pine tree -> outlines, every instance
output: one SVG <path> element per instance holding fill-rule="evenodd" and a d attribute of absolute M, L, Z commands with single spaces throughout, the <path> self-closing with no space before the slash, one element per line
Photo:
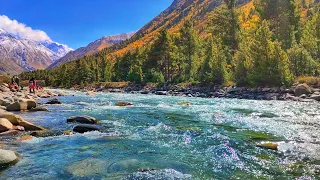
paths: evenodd
<path fill-rule="evenodd" d="M 248 47 L 240 50 L 245 52 L 240 52 L 238 56 L 238 62 L 240 62 L 238 68 L 244 67 L 247 71 L 246 70 L 247 75 L 246 80 L 241 80 L 244 82 L 249 82 L 253 86 L 276 86 L 287 85 L 291 82 L 292 78 L 289 69 L 289 60 L 287 54 L 282 49 L 279 43 L 272 41 L 272 33 L 269 28 L 268 22 L 264 20 L 258 28 L 252 38 L 250 43 L 248 43 Z"/>
<path fill-rule="evenodd" d="M 309 52 L 302 47 L 301 47 L 297 45 L 292 48 L 288 50 L 288 54 L 290 62 L 290 69 L 294 76 L 296 76 L 296 77 L 305 75 L 309 76 L 313 76 L 316 74 L 317 68 L 317 64 L 315 60 L 312 57 Z"/>
<path fill-rule="evenodd" d="M 308 20 L 303 31 L 302 36 L 301 43 L 304 48 L 311 54 L 313 58 L 320 62 L 320 11 L 319 11 L 309 20 Z"/>
<path fill-rule="evenodd" d="M 295 0 L 255 0 L 255 6 L 260 15 L 261 19 L 269 21 L 270 27 L 274 34 L 273 33 L 274 38 L 272 39 L 276 39 L 281 42 L 284 49 L 288 49 L 292 47 L 296 42 L 300 40 L 300 25 L 299 27 L 300 19 L 301 9 L 297 6 Z"/>
<path fill-rule="evenodd" d="M 182 74 L 180 75 L 184 81 L 192 81 L 198 68 L 198 66 L 197 59 L 198 59 L 197 55 L 199 46 L 199 42 L 197 37 L 196 32 L 193 26 L 193 24 L 190 20 L 186 20 L 183 26 L 180 31 L 180 37 L 178 41 L 179 55 L 179 59 L 178 66 L 180 66 L 182 70 Z"/>
<path fill-rule="evenodd" d="M 163 75 L 166 82 L 171 81 L 173 76 L 173 72 L 175 71 L 176 67 L 176 58 L 175 56 L 176 48 L 171 37 L 166 30 L 162 30 L 154 43 L 151 48 L 149 52 L 149 61 L 146 62 L 145 66 L 149 68 L 154 69 L 154 71 L 159 71 Z"/>

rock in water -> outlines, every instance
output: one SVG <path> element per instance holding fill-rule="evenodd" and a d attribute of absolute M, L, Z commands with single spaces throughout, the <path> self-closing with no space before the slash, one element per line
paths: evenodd
<path fill-rule="evenodd" d="M 45 130 L 45 128 L 38 126 L 35 125 L 31 123 L 26 121 L 23 121 L 18 124 L 23 127 L 24 127 L 26 131 L 40 131 Z"/>
<path fill-rule="evenodd" d="M 300 84 L 294 89 L 294 93 L 296 97 L 299 97 L 304 94 L 307 95 L 311 94 L 312 92 L 311 93 L 311 88 L 306 84 Z"/>
<path fill-rule="evenodd" d="M 13 127 L 12 123 L 8 120 L 4 118 L 0 118 L 0 132 L 4 132 L 12 129 Z"/>
<path fill-rule="evenodd" d="M 63 104 L 56 98 L 50 100 L 45 104 Z"/>
<path fill-rule="evenodd" d="M 0 118 L 4 118 L 10 121 L 12 124 L 17 126 L 17 124 L 18 126 L 20 122 L 23 121 L 22 117 L 18 115 L 13 114 L 13 113 L 2 110 L 0 110 Z"/>
<path fill-rule="evenodd" d="M 93 131 L 100 131 L 100 128 L 96 126 L 92 125 L 78 125 L 74 127 L 73 130 L 75 132 L 79 133 L 83 133 Z"/>
<path fill-rule="evenodd" d="M 2 169 L 14 164 L 18 161 L 18 158 L 14 151 L 4 150 L 0 149 L 0 169 Z"/>
<path fill-rule="evenodd" d="M 276 150 L 277 152 L 278 148 L 278 144 L 269 142 L 265 142 L 267 143 L 263 143 L 257 144 L 257 147 L 266 148 L 267 149 Z"/>
<path fill-rule="evenodd" d="M 16 111 L 27 110 L 27 107 L 25 106 L 21 107 L 19 102 L 15 102 L 11 104 L 6 107 L 7 110 L 10 111 Z"/>
<path fill-rule="evenodd" d="M 69 117 L 67 120 L 68 123 L 74 123 L 89 124 L 97 124 L 98 121 L 94 118 L 89 116 L 71 116 L 73 117 Z"/>
<path fill-rule="evenodd" d="M 159 95 L 168 95 L 168 92 L 166 91 L 158 91 L 154 94 Z"/>
<path fill-rule="evenodd" d="M 29 110 L 36 107 L 37 106 L 37 102 L 36 104 L 35 100 L 31 99 L 19 99 L 19 102 L 15 102 L 7 106 L 6 109 L 9 111 L 22 111 Z"/>
<path fill-rule="evenodd" d="M 193 104 L 189 102 L 182 102 L 177 105 L 184 106 L 191 106 Z"/>
<path fill-rule="evenodd" d="M 21 132 L 17 130 L 11 130 L 4 132 L 0 133 L 0 137 L 7 136 L 5 137 L 10 136 L 16 136 L 20 134 Z"/>
<path fill-rule="evenodd" d="M 122 107 L 127 106 L 132 106 L 133 104 L 129 102 L 119 102 L 114 105 Z"/>
<path fill-rule="evenodd" d="M 5 110 L 0 110 L 0 118 L 5 118 L 10 121 L 13 125 L 17 126 L 21 126 L 25 128 L 26 131 L 32 131 L 45 130 L 45 128 L 38 126 L 35 125 L 31 123 L 24 120 L 21 116 L 13 114 L 14 113 L 3 111 Z"/>
<path fill-rule="evenodd" d="M 71 174 L 75 176 L 81 177 L 85 177 L 97 175 L 106 172 L 108 163 L 105 161 L 104 161 L 97 159 L 86 159 L 81 161 L 80 161 L 73 164 L 67 168 L 67 171 Z"/>
<path fill-rule="evenodd" d="M 49 111 L 49 110 L 43 107 L 38 106 L 36 107 L 29 110 L 29 111 L 33 112 L 42 111 Z"/>
<path fill-rule="evenodd" d="M 96 93 L 92 91 L 88 91 L 86 94 L 86 95 L 91 96 L 95 96 L 96 94 Z"/>

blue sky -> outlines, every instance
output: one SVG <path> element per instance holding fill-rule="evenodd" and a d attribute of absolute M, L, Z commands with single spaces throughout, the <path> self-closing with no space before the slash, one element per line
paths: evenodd
<path fill-rule="evenodd" d="M 0 11 L 0 15 L 6 16 L 11 20 L 15 20 L 19 23 L 25 24 L 26 27 L 30 27 L 34 30 L 40 30 L 45 32 L 52 40 L 69 46 L 75 49 L 86 45 L 91 42 L 104 36 L 135 31 L 139 29 L 168 7 L 169 7 L 173 0 L 1 0 Z"/>

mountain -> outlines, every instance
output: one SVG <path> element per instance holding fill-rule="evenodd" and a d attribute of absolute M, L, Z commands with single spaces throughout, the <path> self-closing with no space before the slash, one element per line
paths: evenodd
<path fill-rule="evenodd" d="M 66 46 L 67 45 L 62 45 L 55 42 L 50 41 L 42 42 L 37 42 L 32 40 L 21 38 L 17 36 L 11 34 L 0 28 L 0 71 L 5 72 L 11 74 L 17 74 L 25 71 L 29 71 L 39 69 L 45 69 L 51 64 L 58 59 L 62 57 L 70 51 L 73 50 Z"/>
<path fill-rule="evenodd" d="M 145 46 L 152 43 L 155 39 L 155 38 L 162 29 L 167 29 L 171 33 L 177 33 L 182 26 L 185 20 L 189 19 L 193 22 L 196 29 L 203 35 L 207 34 L 207 28 L 209 23 L 211 23 L 211 18 L 214 14 L 214 10 L 223 3 L 224 0 L 174 0 L 172 4 L 164 11 L 157 16 L 135 33 L 135 35 L 128 41 L 120 46 L 116 48 L 106 48 L 104 51 L 108 52 L 101 52 L 101 54 L 108 54 L 107 57 L 109 59 L 114 59 L 120 56 L 123 56 L 126 52 L 134 50 Z M 237 5 L 242 8 L 243 6 L 247 6 L 249 3 L 253 4 L 252 0 L 238 0 Z"/>
<path fill-rule="evenodd" d="M 126 33 L 113 36 L 106 36 L 99 39 L 91 43 L 87 46 L 86 47 L 82 47 L 74 51 L 72 51 L 67 54 L 63 57 L 55 62 L 49 66 L 49 68 L 53 68 L 65 63 L 78 59 L 86 55 L 88 55 L 93 54 L 102 50 L 103 49 L 122 42 L 130 38 L 134 35 L 135 32 L 131 32 L 133 33 Z"/>

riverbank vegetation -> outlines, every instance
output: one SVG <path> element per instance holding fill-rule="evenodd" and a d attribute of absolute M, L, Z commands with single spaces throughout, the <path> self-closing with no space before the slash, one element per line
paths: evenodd
<path fill-rule="evenodd" d="M 162 29 L 153 42 L 141 48 L 132 49 L 114 58 L 105 56 L 113 47 L 60 66 L 54 69 L 27 72 L 20 75 L 22 79 L 28 79 L 32 77 L 45 80 L 48 86 L 71 87 L 75 85 L 84 85 L 95 82 L 131 82 L 140 83 L 144 82 L 165 83 L 198 82 L 204 84 L 250 86 L 290 86 L 297 77 L 318 77 L 320 70 L 320 18 L 319 3 L 315 0 L 312 4 L 308 1 L 284 0 L 255 0 L 250 8 L 238 8 L 235 0 L 225 0 L 223 4 L 215 9 L 213 15 L 203 29 L 196 28 L 192 18 L 186 19 L 178 31 L 174 32 Z"/>

